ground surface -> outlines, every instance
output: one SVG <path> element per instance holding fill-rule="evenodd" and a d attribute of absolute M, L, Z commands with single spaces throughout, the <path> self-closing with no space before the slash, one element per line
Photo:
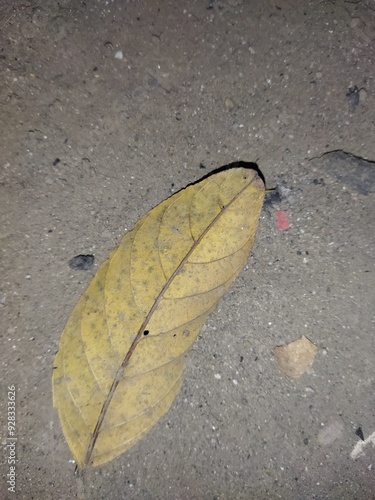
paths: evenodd
<path fill-rule="evenodd" d="M 374 169 L 363 166 L 368 189 L 362 189 L 364 180 L 349 161 L 342 177 L 334 160 L 328 167 L 320 155 L 336 149 L 375 161 L 375 7 L 372 0 L 344 1 L 251 0 L 202 1 L 8 1 L 1 3 L 0 75 L 1 333 L 1 433 L 5 461 L 8 456 L 6 420 L 7 386 L 16 385 L 17 438 L 16 497 L 22 499 L 179 499 L 183 500 L 286 499 L 375 499 L 375 447 L 369 442 L 355 460 L 350 455 L 361 438 L 354 433 L 360 427 L 366 440 L 375 430 L 375 355 L 373 311 Z M 281 186 L 280 194 L 265 205 L 254 249 L 248 265 L 206 325 L 190 354 L 183 389 L 168 413 L 133 450 L 102 467 L 88 470 L 78 479 L 51 398 L 51 370 L 61 333 L 74 305 L 99 266 L 141 215 L 166 197 L 215 168 L 237 160 L 256 161 L 270 186 Z M 288 379 L 278 368 L 272 350 L 305 334 L 318 347 L 314 366 L 298 380 Z M 89 271 L 72 270 L 67 262 L 78 254 L 95 254 L 95 266 Z M 290 230 L 278 230 L 275 211 L 287 210 L 291 223 Z M 15 498 L 5 483 L 9 466 L 2 464 L 0 498 Z"/>

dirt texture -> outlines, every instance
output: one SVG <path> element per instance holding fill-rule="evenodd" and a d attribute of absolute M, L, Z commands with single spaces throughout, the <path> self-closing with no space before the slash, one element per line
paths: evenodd
<path fill-rule="evenodd" d="M 375 137 L 375 5 L 373 0 L 252 0 L 146 1 L 0 0 L 0 219 L 1 434 L 3 455 L 0 483 L 0 499 L 137 499 L 152 500 L 347 499 L 375 499 L 374 181 Z M 88 469 L 77 476 L 52 402 L 51 373 L 59 338 L 72 309 L 100 265 L 137 219 L 165 198 L 214 169 L 238 160 L 257 162 L 272 192 L 268 193 L 251 259 L 216 312 L 211 316 L 189 356 L 183 389 L 168 413 L 132 450 L 100 468 Z M 304 335 L 319 348 L 313 365 L 298 380 L 291 379 L 279 370 L 273 350 Z M 10 450 L 8 388 L 14 385 L 16 398 L 16 493 L 10 492 Z M 279 213 L 287 214 L 287 223 L 277 224 Z M 82 266 L 70 264 L 80 254 Z"/>

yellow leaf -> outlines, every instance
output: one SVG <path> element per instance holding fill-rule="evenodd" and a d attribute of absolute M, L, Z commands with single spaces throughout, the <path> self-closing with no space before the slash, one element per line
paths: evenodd
<path fill-rule="evenodd" d="M 124 452 L 139 440 L 168 410 L 180 389 L 186 353 L 198 335 L 204 322 L 245 264 L 252 246 L 264 197 L 264 184 L 254 170 L 240 167 L 221 171 L 177 193 L 154 208 L 137 223 L 133 230 L 125 235 L 120 244 L 102 265 L 74 309 L 60 340 L 59 350 L 54 361 L 53 382 L 53 400 L 58 412 L 65 437 L 78 467 L 103 464 Z"/>

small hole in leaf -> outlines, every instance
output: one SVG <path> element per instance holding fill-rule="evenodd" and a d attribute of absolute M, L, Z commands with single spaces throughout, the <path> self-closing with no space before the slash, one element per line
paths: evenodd
<path fill-rule="evenodd" d="M 149 330 L 144 330 L 143 334 L 144 332 L 144 336 L 147 336 L 149 334 Z"/>
<path fill-rule="evenodd" d="M 174 334 L 173 337 L 176 337 L 176 334 Z"/>

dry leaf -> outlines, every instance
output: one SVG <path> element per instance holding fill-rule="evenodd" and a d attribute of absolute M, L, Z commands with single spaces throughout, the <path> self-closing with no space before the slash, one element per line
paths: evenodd
<path fill-rule="evenodd" d="M 301 338 L 292 342 L 285 346 L 279 346 L 274 349 L 274 351 L 280 370 L 290 377 L 294 378 L 298 378 L 313 364 L 317 351 L 317 347 L 309 340 L 305 336 L 301 336 Z"/>
<path fill-rule="evenodd" d="M 78 467 L 103 464 L 119 455 L 136 443 L 168 410 L 180 388 L 185 361 L 185 354 L 196 338 L 204 322 L 245 264 L 252 246 L 264 197 L 264 184 L 255 171 L 240 167 L 219 172 L 177 193 L 154 208 L 139 221 L 104 262 L 74 309 L 60 340 L 59 350 L 54 361 L 53 382 L 54 405 L 58 411 L 64 434 Z"/>

